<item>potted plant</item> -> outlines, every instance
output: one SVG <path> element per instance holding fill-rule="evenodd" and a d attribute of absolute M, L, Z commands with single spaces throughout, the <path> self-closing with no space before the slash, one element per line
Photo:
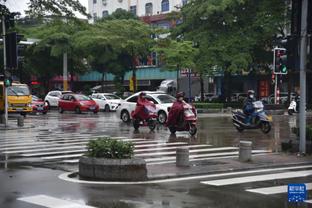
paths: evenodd
<path fill-rule="evenodd" d="M 90 140 L 87 146 L 87 153 L 79 159 L 79 177 L 84 178 L 99 180 L 114 181 L 132 181 L 147 180 L 147 174 L 146 163 L 144 159 L 134 158 L 134 146 L 131 142 L 127 142 L 121 141 L 107 137 L 103 138 L 99 138 L 95 140 Z"/>

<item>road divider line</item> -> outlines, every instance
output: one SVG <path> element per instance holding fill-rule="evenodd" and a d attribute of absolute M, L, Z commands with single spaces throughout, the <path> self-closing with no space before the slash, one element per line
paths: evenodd
<path fill-rule="evenodd" d="M 230 185 L 247 183 L 252 182 L 267 181 L 281 179 L 296 178 L 300 177 L 304 177 L 312 175 L 312 170 L 306 170 L 302 171 L 296 171 L 279 173 L 269 174 L 252 176 L 240 177 L 226 179 L 222 179 L 209 181 L 201 181 L 202 184 L 210 185 L 215 186 L 223 186 Z"/>
<path fill-rule="evenodd" d="M 276 186 L 261 188 L 250 189 L 246 189 L 246 191 L 261 194 L 266 195 L 270 195 L 283 193 L 287 193 L 288 191 L 288 186 L 286 185 L 282 185 L 284 186 Z M 306 183 L 306 190 L 312 190 L 312 183 Z"/>
<path fill-rule="evenodd" d="M 36 196 L 31 196 L 19 198 L 17 200 L 26 202 L 32 204 L 49 208 L 91 208 L 96 208 L 91 206 L 79 204 L 78 203 L 67 200 L 57 198 L 45 195 L 34 195 Z"/>

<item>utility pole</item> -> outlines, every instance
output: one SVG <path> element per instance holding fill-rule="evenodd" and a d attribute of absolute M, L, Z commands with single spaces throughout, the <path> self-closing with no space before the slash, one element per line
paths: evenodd
<path fill-rule="evenodd" d="M 300 43 L 300 96 L 299 115 L 300 143 L 299 148 L 299 152 L 304 155 L 306 152 L 306 76 L 307 54 L 307 22 L 308 4 L 308 0 L 302 0 L 302 7 L 301 22 Z"/>
<path fill-rule="evenodd" d="M 2 22 L 3 40 L 3 60 L 4 66 L 3 68 L 4 76 L 6 76 L 7 65 L 6 62 L 6 33 L 5 20 L 5 16 L 3 13 L 2 18 Z M 5 116 L 4 121 L 5 126 L 9 125 L 8 124 L 8 93 L 6 85 L 4 79 L 3 89 L 4 87 L 4 99 L 5 97 L 4 104 L 4 112 Z"/>
<path fill-rule="evenodd" d="M 67 52 L 63 53 L 63 90 L 66 91 L 68 90 L 68 74 L 67 59 L 68 61 L 67 57 L 67 53 L 65 53 Z"/>

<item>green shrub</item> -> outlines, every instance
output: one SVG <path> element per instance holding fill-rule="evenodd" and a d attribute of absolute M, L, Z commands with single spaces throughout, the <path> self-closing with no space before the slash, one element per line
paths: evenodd
<path fill-rule="evenodd" d="M 199 109 L 221 109 L 223 108 L 223 104 L 221 103 L 194 103 L 194 106 Z"/>
<path fill-rule="evenodd" d="M 131 142 L 127 142 L 121 141 L 107 137 L 103 138 L 99 138 L 95 140 L 90 140 L 87 145 L 88 150 L 86 155 L 90 157 L 102 158 L 115 159 L 128 159 L 133 157 L 134 153 L 134 146 Z"/>
<path fill-rule="evenodd" d="M 312 140 L 312 126 L 307 126 L 306 129 L 306 139 L 308 140 Z M 295 127 L 293 129 L 292 127 L 292 132 L 298 136 L 299 138 L 299 132 L 300 134 L 299 128 Z"/>

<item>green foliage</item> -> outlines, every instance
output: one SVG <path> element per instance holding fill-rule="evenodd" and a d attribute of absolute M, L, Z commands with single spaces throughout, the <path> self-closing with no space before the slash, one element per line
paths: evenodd
<path fill-rule="evenodd" d="M 198 109 L 222 109 L 223 107 L 223 103 L 194 103 L 194 106 Z"/>
<path fill-rule="evenodd" d="M 89 15 L 88 15 L 85 7 L 81 5 L 81 3 L 77 0 L 59 0 L 55 1 L 47 0 L 29 0 L 28 9 L 27 11 L 26 9 L 26 14 L 36 17 L 42 17 L 48 15 L 65 16 L 69 17 L 73 17 L 76 15 L 73 13 L 77 12 L 81 14 L 89 17 Z"/>
<path fill-rule="evenodd" d="M 132 158 L 134 154 L 134 145 L 130 142 L 119 141 L 108 137 L 104 137 L 106 138 L 99 138 L 95 140 L 90 140 L 87 145 L 88 151 L 86 156 L 99 158 L 116 159 L 125 159 Z"/>
<path fill-rule="evenodd" d="M 139 20 L 139 18 L 137 16 L 130 12 L 126 10 L 119 8 L 118 9 L 114 11 L 111 15 L 109 15 L 106 17 L 104 17 L 98 21 L 114 20 L 118 19 L 120 20 L 124 19 L 126 20 L 130 19 Z"/>
<path fill-rule="evenodd" d="M 176 41 L 168 39 L 162 39 L 158 40 L 157 44 L 152 50 L 158 53 L 161 61 L 164 62 L 166 68 L 175 70 L 178 68 L 189 68 L 194 69 L 196 68 L 195 63 L 195 58 L 198 52 L 198 49 L 193 47 L 193 43 L 190 41 Z"/>
<path fill-rule="evenodd" d="M 254 64 L 260 64 L 266 67 L 271 58 L 265 54 L 271 53 L 272 41 L 276 34 L 280 33 L 285 28 L 285 15 L 286 5 L 284 1 L 276 0 L 265 0 L 261 1 L 255 0 L 194 0 L 182 8 L 183 23 L 172 31 L 174 36 L 182 35 L 184 39 L 199 42 L 200 55 L 196 63 L 198 70 L 207 72 L 216 66 L 229 72 L 239 72 L 245 69 L 249 69 Z"/>

